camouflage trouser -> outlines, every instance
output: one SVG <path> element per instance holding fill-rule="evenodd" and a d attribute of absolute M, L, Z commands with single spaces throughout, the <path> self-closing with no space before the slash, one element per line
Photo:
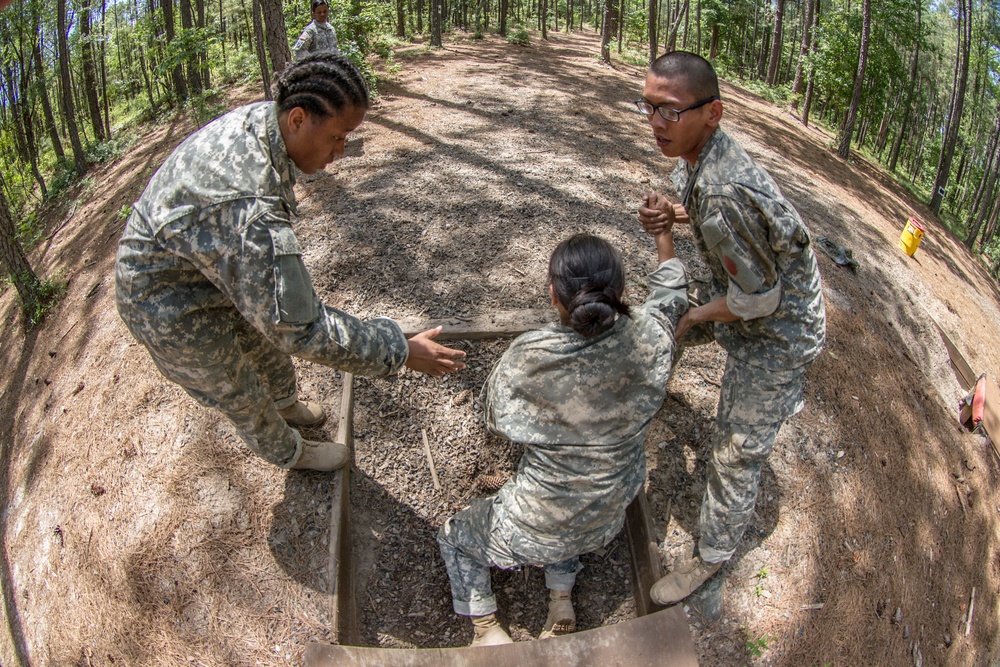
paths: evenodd
<path fill-rule="evenodd" d="M 438 540 L 442 557 L 445 563 L 451 585 L 454 611 L 463 616 L 480 616 L 495 612 L 497 608 L 491 585 L 490 567 L 511 569 L 525 565 L 543 565 L 547 589 L 572 590 L 577 573 L 582 569 L 578 555 L 555 563 L 541 563 L 513 552 L 498 527 L 500 521 L 494 510 L 494 498 L 475 499 L 471 505 L 446 521 L 439 532 Z"/>
<path fill-rule="evenodd" d="M 789 371 L 771 371 L 750 365 L 729 355 L 724 373 L 705 491 L 699 523 L 700 530 L 699 553 L 706 562 L 717 562 L 729 559 L 733 554 L 753 514 L 758 491 L 761 466 L 772 450 L 775 438 L 784 420 L 801 410 L 805 367 Z"/>
<path fill-rule="evenodd" d="M 142 340 L 159 370 L 168 379 L 178 384 L 191 396 L 203 405 L 218 409 L 233 422 L 242 438 L 255 453 L 271 463 L 284 467 L 296 460 L 301 447 L 301 436 L 280 417 L 277 411 L 297 402 L 296 376 L 291 357 L 279 351 L 234 309 L 211 311 L 213 334 L 210 340 L 191 341 L 189 337 L 183 346 L 173 345 L 166 339 L 163 344 Z"/>

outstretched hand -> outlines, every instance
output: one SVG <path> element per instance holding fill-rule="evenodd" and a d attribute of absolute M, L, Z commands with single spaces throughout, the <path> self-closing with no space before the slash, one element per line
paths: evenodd
<path fill-rule="evenodd" d="M 438 376 L 466 368 L 465 363 L 459 360 L 467 356 L 464 351 L 451 349 L 433 341 L 441 332 L 443 328 L 439 326 L 415 335 L 408 340 L 409 354 L 406 364 L 408 368 L 431 375 Z"/>

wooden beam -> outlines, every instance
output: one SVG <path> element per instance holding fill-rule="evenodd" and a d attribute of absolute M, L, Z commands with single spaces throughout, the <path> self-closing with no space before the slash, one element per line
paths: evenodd
<path fill-rule="evenodd" d="M 639 493 L 626 510 L 626 536 L 631 558 L 631 578 L 636 609 L 636 615 L 640 617 L 664 609 L 651 600 L 649 592 L 653 584 L 664 575 L 660 560 L 659 549 L 655 536 L 644 490 L 640 489 Z"/>
<path fill-rule="evenodd" d="M 517 642 L 509 645 L 468 648 L 386 649 L 313 643 L 305 648 L 305 667 L 549 667 L 553 665 L 639 667 L 696 667 L 698 663 L 686 617 L 678 604 L 662 611 L 624 622 L 540 641 Z"/>
<path fill-rule="evenodd" d="M 353 375 L 346 372 L 343 377 L 341 411 L 338 426 L 337 441 L 347 445 L 351 451 L 351 462 L 342 469 L 335 471 L 331 507 L 331 523 L 328 570 L 329 586 L 331 598 L 331 626 L 338 642 L 346 644 L 357 644 L 359 640 L 353 574 L 354 569 L 351 556 L 352 546 L 350 522 L 350 469 L 353 462 L 354 441 L 353 434 L 353 410 L 354 406 Z"/>
<path fill-rule="evenodd" d="M 457 316 L 439 319 L 413 318 L 402 318 L 396 320 L 407 337 L 441 325 L 443 329 L 437 340 L 473 339 L 478 340 L 520 335 L 526 332 L 539 329 L 549 323 L 557 321 L 557 312 L 552 308 L 546 309 L 529 309 L 509 311 L 499 311 L 493 314 L 470 317 L 461 317 Z"/>
<path fill-rule="evenodd" d="M 979 377 L 974 372 L 962 353 L 937 321 L 934 322 L 939 332 L 948 351 L 950 360 L 951 366 L 960 385 L 966 391 L 971 390 Z"/>

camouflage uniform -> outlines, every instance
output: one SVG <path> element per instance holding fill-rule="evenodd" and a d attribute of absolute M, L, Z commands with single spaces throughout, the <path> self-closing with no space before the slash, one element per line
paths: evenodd
<path fill-rule="evenodd" d="M 457 614 L 481 616 L 497 609 L 490 585 L 490 565 L 507 570 L 524 564 L 545 565 L 547 586 L 563 590 L 572 588 L 579 565 L 578 555 L 606 545 L 622 528 L 625 509 L 645 482 L 644 442 L 649 424 L 664 398 L 674 350 L 673 329 L 687 306 L 684 269 L 678 259 L 664 262 L 650 277 L 651 297 L 629 317 L 620 317 L 609 331 L 589 339 L 558 323 L 518 337 L 495 367 L 484 388 L 485 420 L 490 431 L 525 445 L 517 473 L 493 498 L 479 499 L 446 522 L 437 536 L 451 582 L 454 608 Z"/>
<path fill-rule="evenodd" d="M 276 412 L 297 400 L 295 373 L 289 354 L 351 372 L 369 375 L 394 374 L 406 362 L 408 347 L 401 330 L 391 319 L 364 322 L 321 303 L 313 289 L 289 218 L 295 213 L 294 174 L 279 129 L 275 104 L 269 102 L 248 105 L 228 113 L 187 138 L 160 167 L 135 205 L 120 242 L 116 265 L 116 296 L 118 312 L 134 337 L 146 347 L 160 371 L 203 404 L 221 410 L 232 420 L 249 446 L 264 459 L 279 466 L 293 465 L 301 448 L 301 437 Z"/>
<path fill-rule="evenodd" d="M 742 319 L 729 323 L 714 323 L 713 336 L 728 353 L 700 522 L 699 554 L 707 563 L 730 559 L 754 511 L 762 462 L 768 457 L 783 420 L 801 410 L 805 367 L 820 354 L 825 336 L 825 310 L 819 273 L 808 232 L 796 211 L 782 195 L 773 180 L 723 130 L 716 130 L 701 152 L 695 167 L 680 159 L 671 178 L 690 217 L 696 243 L 712 272 L 708 295 L 692 296 L 692 302 L 705 302 L 725 295 L 730 311 Z"/>
<path fill-rule="evenodd" d="M 331 23 L 319 24 L 314 20 L 307 25 L 293 47 L 293 56 L 296 61 L 310 54 L 325 52 L 340 53 L 336 32 Z"/>

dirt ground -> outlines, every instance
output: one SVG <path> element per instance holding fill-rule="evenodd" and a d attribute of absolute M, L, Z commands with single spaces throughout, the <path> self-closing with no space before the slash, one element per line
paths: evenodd
<path fill-rule="evenodd" d="M 786 424 L 765 470 L 757 512 L 737 554 L 721 572 L 723 611 L 718 621 L 689 616 L 702 665 L 998 665 L 998 458 L 980 437 L 963 432 L 954 418 L 960 391 L 935 322 L 957 343 L 977 373 L 999 369 L 1000 290 L 953 237 L 885 173 L 858 157 L 848 165 L 834 156 L 831 136 L 726 83 L 724 126 L 770 171 L 814 233 L 851 248 L 861 265 L 856 274 L 819 254 L 829 318 L 828 346 L 808 373 L 806 409 Z M 194 127 L 182 116 L 145 134 L 118 163 L 95 170 L 67 206 L 47 211 L 48 236 L 30 257 L 39 274 L 69 277 L 68 295 L 39 331 L 23 332 L 10 288 L 0 298 L 4 338 L 0 384 L 0 586 L 4 599 L 0 663 L 6 665 L 295 665 L 309 641 L 330 639 L 327 558 L 331 493 L 328 475 L 277 470 L 248 453 L 228 423 L 161 379 L 144 350 L 132 340 L 114 312 L 112 263 L 124 219 L 117 212 L 136 199 L 157 165 Z M 518 48 L 498 39 L 455 39 L 434 52 L 415 44 L 399 52 L 401 66 L 340 160 L 297 186 L 300 217 L 296 227 L 316 289 L 325 301 L 360 316 L 468 317 L 500 310 L 546 307 L 545 266 L 556 242 L 582 229 L 606 236 L 625 253 L 631 301 L 640 303 L 656 253 L 634 216 L 643 190 L 667 190 L 672 162 L 659 155 L 644 119 L 630 109 L 642 89 L 642 67 L 600 64 L 596 35 L 552 33 L 550 41 Z M 445 519 L 484 491 L 481 475 L 509 476 L 516 467 L 519 449 L 484 432 L 477 396 L 487 371 L 509 341 L 459 344 L 470 354 L 468 370 L 442 379 L 415 375 L 356 380 L 355 463 L 351 493 L 363 644 L 388 647 L 459 646 L 472 638 L 467 623 L 455 617 L 433 534 Z M 713 345 L 686 352 L 647 442 L 650 502 L 667 564 L 694 538 L 724 353 Z M 586 557 L 575 595 L 581 630 L 632 618 L 627 550 L 622 538 Z M 540 570 L 495 573 L 501 620 L 519 642 L 538 636 L 547 604 Z M 301 392 L 337 411 L 342 379 L 333 369 L 300 363 Z M 895 247 L 903 224 L 913 214 L 929 229 L 913 259 Z M 443 488 L 434 489 L 423 448 L 426 431 Z M 682 232 L 678 252 L 697 269 L 693 244 Z M 230 106 L 255 99 L 256 90 L 234 90 Z M 335 434 L 332 419 L 311 437 Z"/>

